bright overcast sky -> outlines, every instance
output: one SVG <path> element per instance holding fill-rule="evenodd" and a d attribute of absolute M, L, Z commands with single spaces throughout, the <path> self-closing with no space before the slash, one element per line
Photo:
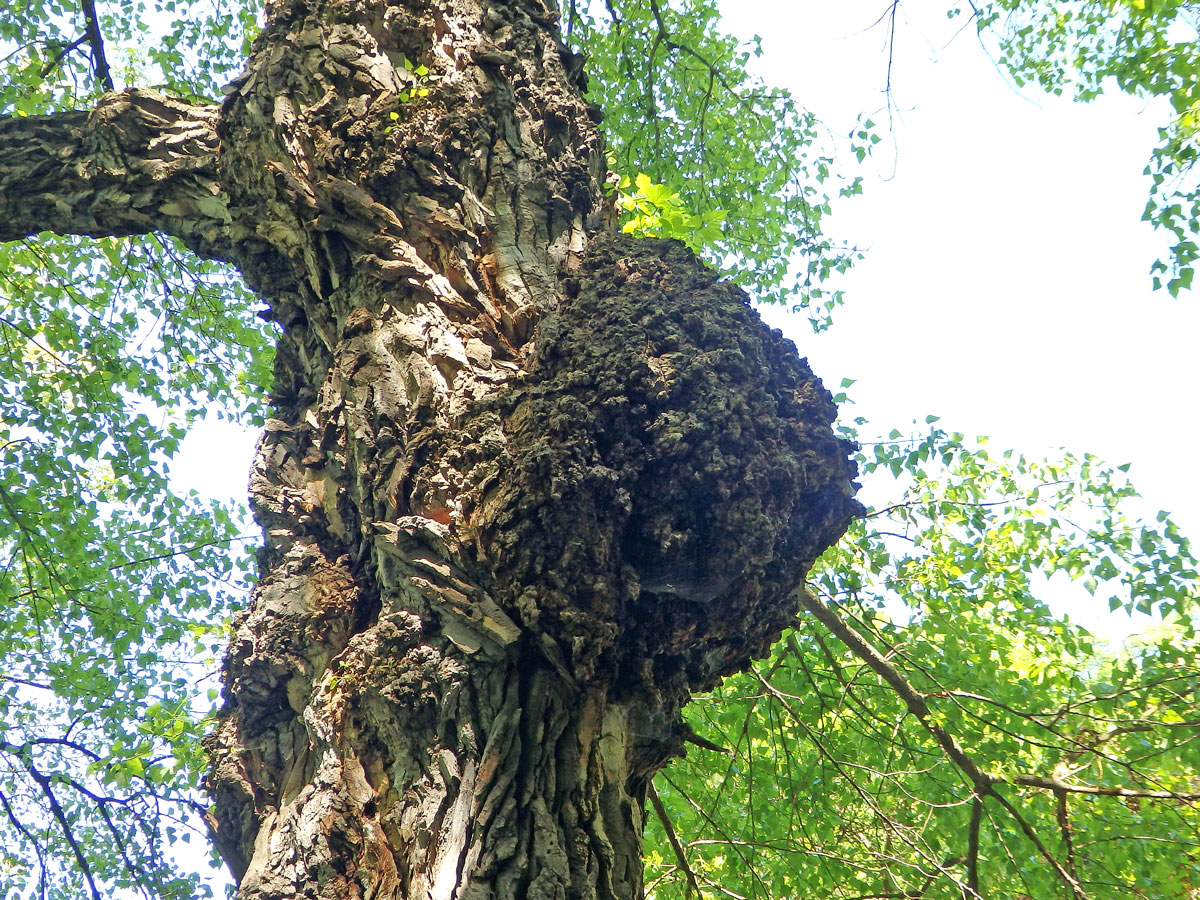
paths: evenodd
<path fill-rule="evenodd" d="M 1200 442 L 1195 412 L 1200 376 L 1196 358 L 1200 318 L 1197 298 L 1150 291 L 1148 269 L 1162 245 L 1140 217 L 1147 198 L 1147 180 L 1141 175 L 1156 137 L 1156 110 L 1123 95 L 1082 106 L 1027 90 L 1020 94 L 996 71 L 970 27 L 954 38 L 963 21 L 950 22 L 937 4 L 901 6 L 892 75 L 896 112 L 892 140 L 880 144 L 866 172 L 865 195 L 835 209 L 833 231 L 867 250 L 867 257 L 846 280 L 847 300 L 830 333 L 814 338 L 788 316 L 768 316 L 787 331 L 830 387 L 851 376 L 857 408 L 883 434 L 934 413 L 949 429 L 991 435 L 995 444 L 1037 454 L 1055 446 L 1096 453 L 1111 463 L 1133 462 L 1131 473 L 1151 512 L 1168 508 L 1189 534 L 1200 534 L 1200 483 L 1183 457 Z M 838 135 L 848 134 L 858 113 L 881 110 L 886 76 L 886 26 L 869 27 L 890 4 L 884 2 L 806 3 L 742 0 L 725 5 L 728 26 L 738 35 L 762 34 L 764 55 L 757 61 L 764 79 L 788 87 Z"/>

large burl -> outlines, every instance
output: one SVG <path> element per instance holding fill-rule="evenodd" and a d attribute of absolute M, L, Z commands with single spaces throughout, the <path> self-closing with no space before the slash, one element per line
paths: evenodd
<path fill-rule="evenodd" d="M 679 242 L 621 237 L 595 239 L 577 275 L 564 281 L 567 301 L 539 323 L 530 373 L 476 411 L 465 428 L 469 439 L 485 446 L 492 435 L 507 434 L 505 450 L 469 469 L 474 488 L 466 512 L 481 561 L 495 574 L 497 598 L 522 625 L 553 643 L 574 680 L 603 679 L 631 689 L 702 690 L 762 653 L 796 615 L 796 596 L 811 565 L 858 512 L 848 445 L 831 430 L 836 411 L 831 397 L 788 341 L 762 323 L 739 288 L 721 281 Z"/>

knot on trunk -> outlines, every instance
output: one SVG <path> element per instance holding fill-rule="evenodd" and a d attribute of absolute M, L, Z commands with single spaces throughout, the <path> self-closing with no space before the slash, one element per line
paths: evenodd
<path fill-rule="evenodd" d="M 565 281 L 567 300 L 539 324 L 530 374 L 478 412 L 467 429 L 494 434 L 497 418 L 508 437 L 506 453 L 478 466 L 471 479 L 479 486 L 473 511 L 483 559 L 496 575 L 502 600 L 524 625 L 558 644 L 576 679 L 602 675 L 636 688 L 676 682 L 679 689 L 703 689 L 760 654 L 796 614 L 796 592 L 815 558 L 837 539 L 858 510 L 849 445 L 834 435 L 835 405 L 790 342 L 761 322 L 741 290 L 723 282 L 678 242 L 613 237 L 596 239 L 577 276 Z"/>

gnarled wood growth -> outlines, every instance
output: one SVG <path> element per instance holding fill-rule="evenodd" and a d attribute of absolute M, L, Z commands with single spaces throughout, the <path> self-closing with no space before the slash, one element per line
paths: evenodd
<path fill-rule="evenodd" d="M 92 115 L 0 125 L 0 141 L 20 146 L 27 176 L 0 162 L 0 214 L 21 207 L 23 190 L 43 204 L 0 238 L 44 228 L 90 234 L 159 229 L 181 235 L 197 252 L 234 261 L 280 323 L 275 417 L 261 440 L 251 479 L 252 504 L 267 536 L 260 585 L 229 646 L 225 709 L 212 742 L 213 831 L 245 898 L 640 897 L 643 795 L 650 776 L 684 746 L 679 711 L 689 694 L 746 665 L 793 619 L 806 570 L 856 512 L 846 448 L 831 434 L 832 401 L 791 347 L 679 244 L 608 236 L 598 111 L 582 100 L 578 61 L 559 42 L 555 13 L 537 0 L 297 0 L 273 4 L 246 70 L 219 109 L 192 107 L 142 91 L 110 96 Z"/>

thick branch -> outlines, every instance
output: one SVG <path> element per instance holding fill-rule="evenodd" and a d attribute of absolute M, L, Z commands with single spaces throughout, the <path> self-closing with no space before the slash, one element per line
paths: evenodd
<path fill-rule="evenodd" d="M 217 107 L 193 105 L 143 89 L 105 95 L 91 112 L 70 111 L 47 116 L 0 118 L 0 241 L 19 239 L 42 231 L 98 237 L 163 232 L 191 239 L 194 243 L 213 244 L 227 232 L 231 217 L 217 174 Z"/>
<path fill-rule="evenodd" d="M 968 832 L 968 847 L 966 859 L 966 871 L 967 897 L 977 897 L 981 896 L 979 892 L 979 835 L 983 812 L 983 798 L 976 794 L 972 801 L 972 809 Z"/>

